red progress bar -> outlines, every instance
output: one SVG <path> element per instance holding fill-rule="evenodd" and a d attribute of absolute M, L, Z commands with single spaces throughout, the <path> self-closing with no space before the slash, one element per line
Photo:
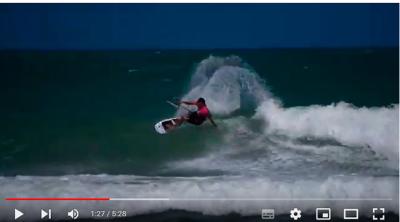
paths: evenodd
<path fill-rule="evenodd" d="M 111 199 L 109 198 L 43 198 L 39 197 L 31 198 L 24 197 L 22 198 L 5 198 L 6 201 L 107 201 Z"/>

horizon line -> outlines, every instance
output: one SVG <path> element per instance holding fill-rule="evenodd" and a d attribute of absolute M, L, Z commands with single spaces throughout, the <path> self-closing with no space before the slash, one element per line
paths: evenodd
<path fill-rule="evenodd" d="M 399 48 L 399 45 L 395 46 L 347 46 L 333 47 L 329 46 L 313 47 L 243 47 L 231 48 L 227 47 L 215 48 L 154 48 L 148 47 L 150 48 L 0 48 L 0 52 L 13 51 L 157 51 L 186 51 L 184 50 L 191 51 L 204 51 L 217 50 L 221 51 L 226 50 L 274 50 L 297 49 L 394 49 Z"/>

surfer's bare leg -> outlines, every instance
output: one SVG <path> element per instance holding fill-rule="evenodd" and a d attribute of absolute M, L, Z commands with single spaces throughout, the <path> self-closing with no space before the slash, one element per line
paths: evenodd
<path fill-rule="evenodd" d="M 175 124 L 167 124 L 166 126 L 166 130 L 169 131 L 174 129 L 178 127 L 183 124 L 186 120 L 186 117 L 182 116 L 181 117 L 177 117 L 173 119 L 174 123 Z"/>
<path fill-rule="evenodd" d="M 165 130 L 166 129 L 168 131 L 173 130 L 171 129 L 175 128 L 173 124 L 166 124 Z"/>
<path fill-rule="evenodd" d="M 175 127 L 177 127 L 183 124 L 188 118 L 184 116 L 180 116 L 182 117 L 178 117 L 174 119 L 175 123 Z"/>

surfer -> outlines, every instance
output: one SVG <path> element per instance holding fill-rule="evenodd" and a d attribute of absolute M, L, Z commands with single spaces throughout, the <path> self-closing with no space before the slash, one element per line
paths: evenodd
<path fill-rule="evenodd" d="M 190 123 L 194 125 L 200 125 L 202 124 L 208 119 L 214 127 L 217 127 L 217 125 L 214 121 L 210 112 L 207 106 L 204 98 L 200 98 L 196 101 L 181 101 L 177 104 L 196 105 L 197 107 L 197 111 L 193 112 L 189 112 L 189 114 L 184 116 L 178 117 L 174 119 L 174 124 L 171 124 L 166 127 L 169 130 L 173 130 L 171 129 L 175 128 L 183 123 L 186 122 Z"/>

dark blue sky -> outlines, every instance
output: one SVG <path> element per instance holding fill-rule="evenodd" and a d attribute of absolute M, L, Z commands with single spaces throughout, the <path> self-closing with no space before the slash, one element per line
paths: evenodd
<path fill-rule="evenodd" d="M 150 48 L 218 48 L 323 47 L 365 47 L 398 46 L 399 20 L 399 4 L 248 4 L 244 5 L 234 4 L 52 4 L 0 4 L 0 49 L 127 49 Z"/>

